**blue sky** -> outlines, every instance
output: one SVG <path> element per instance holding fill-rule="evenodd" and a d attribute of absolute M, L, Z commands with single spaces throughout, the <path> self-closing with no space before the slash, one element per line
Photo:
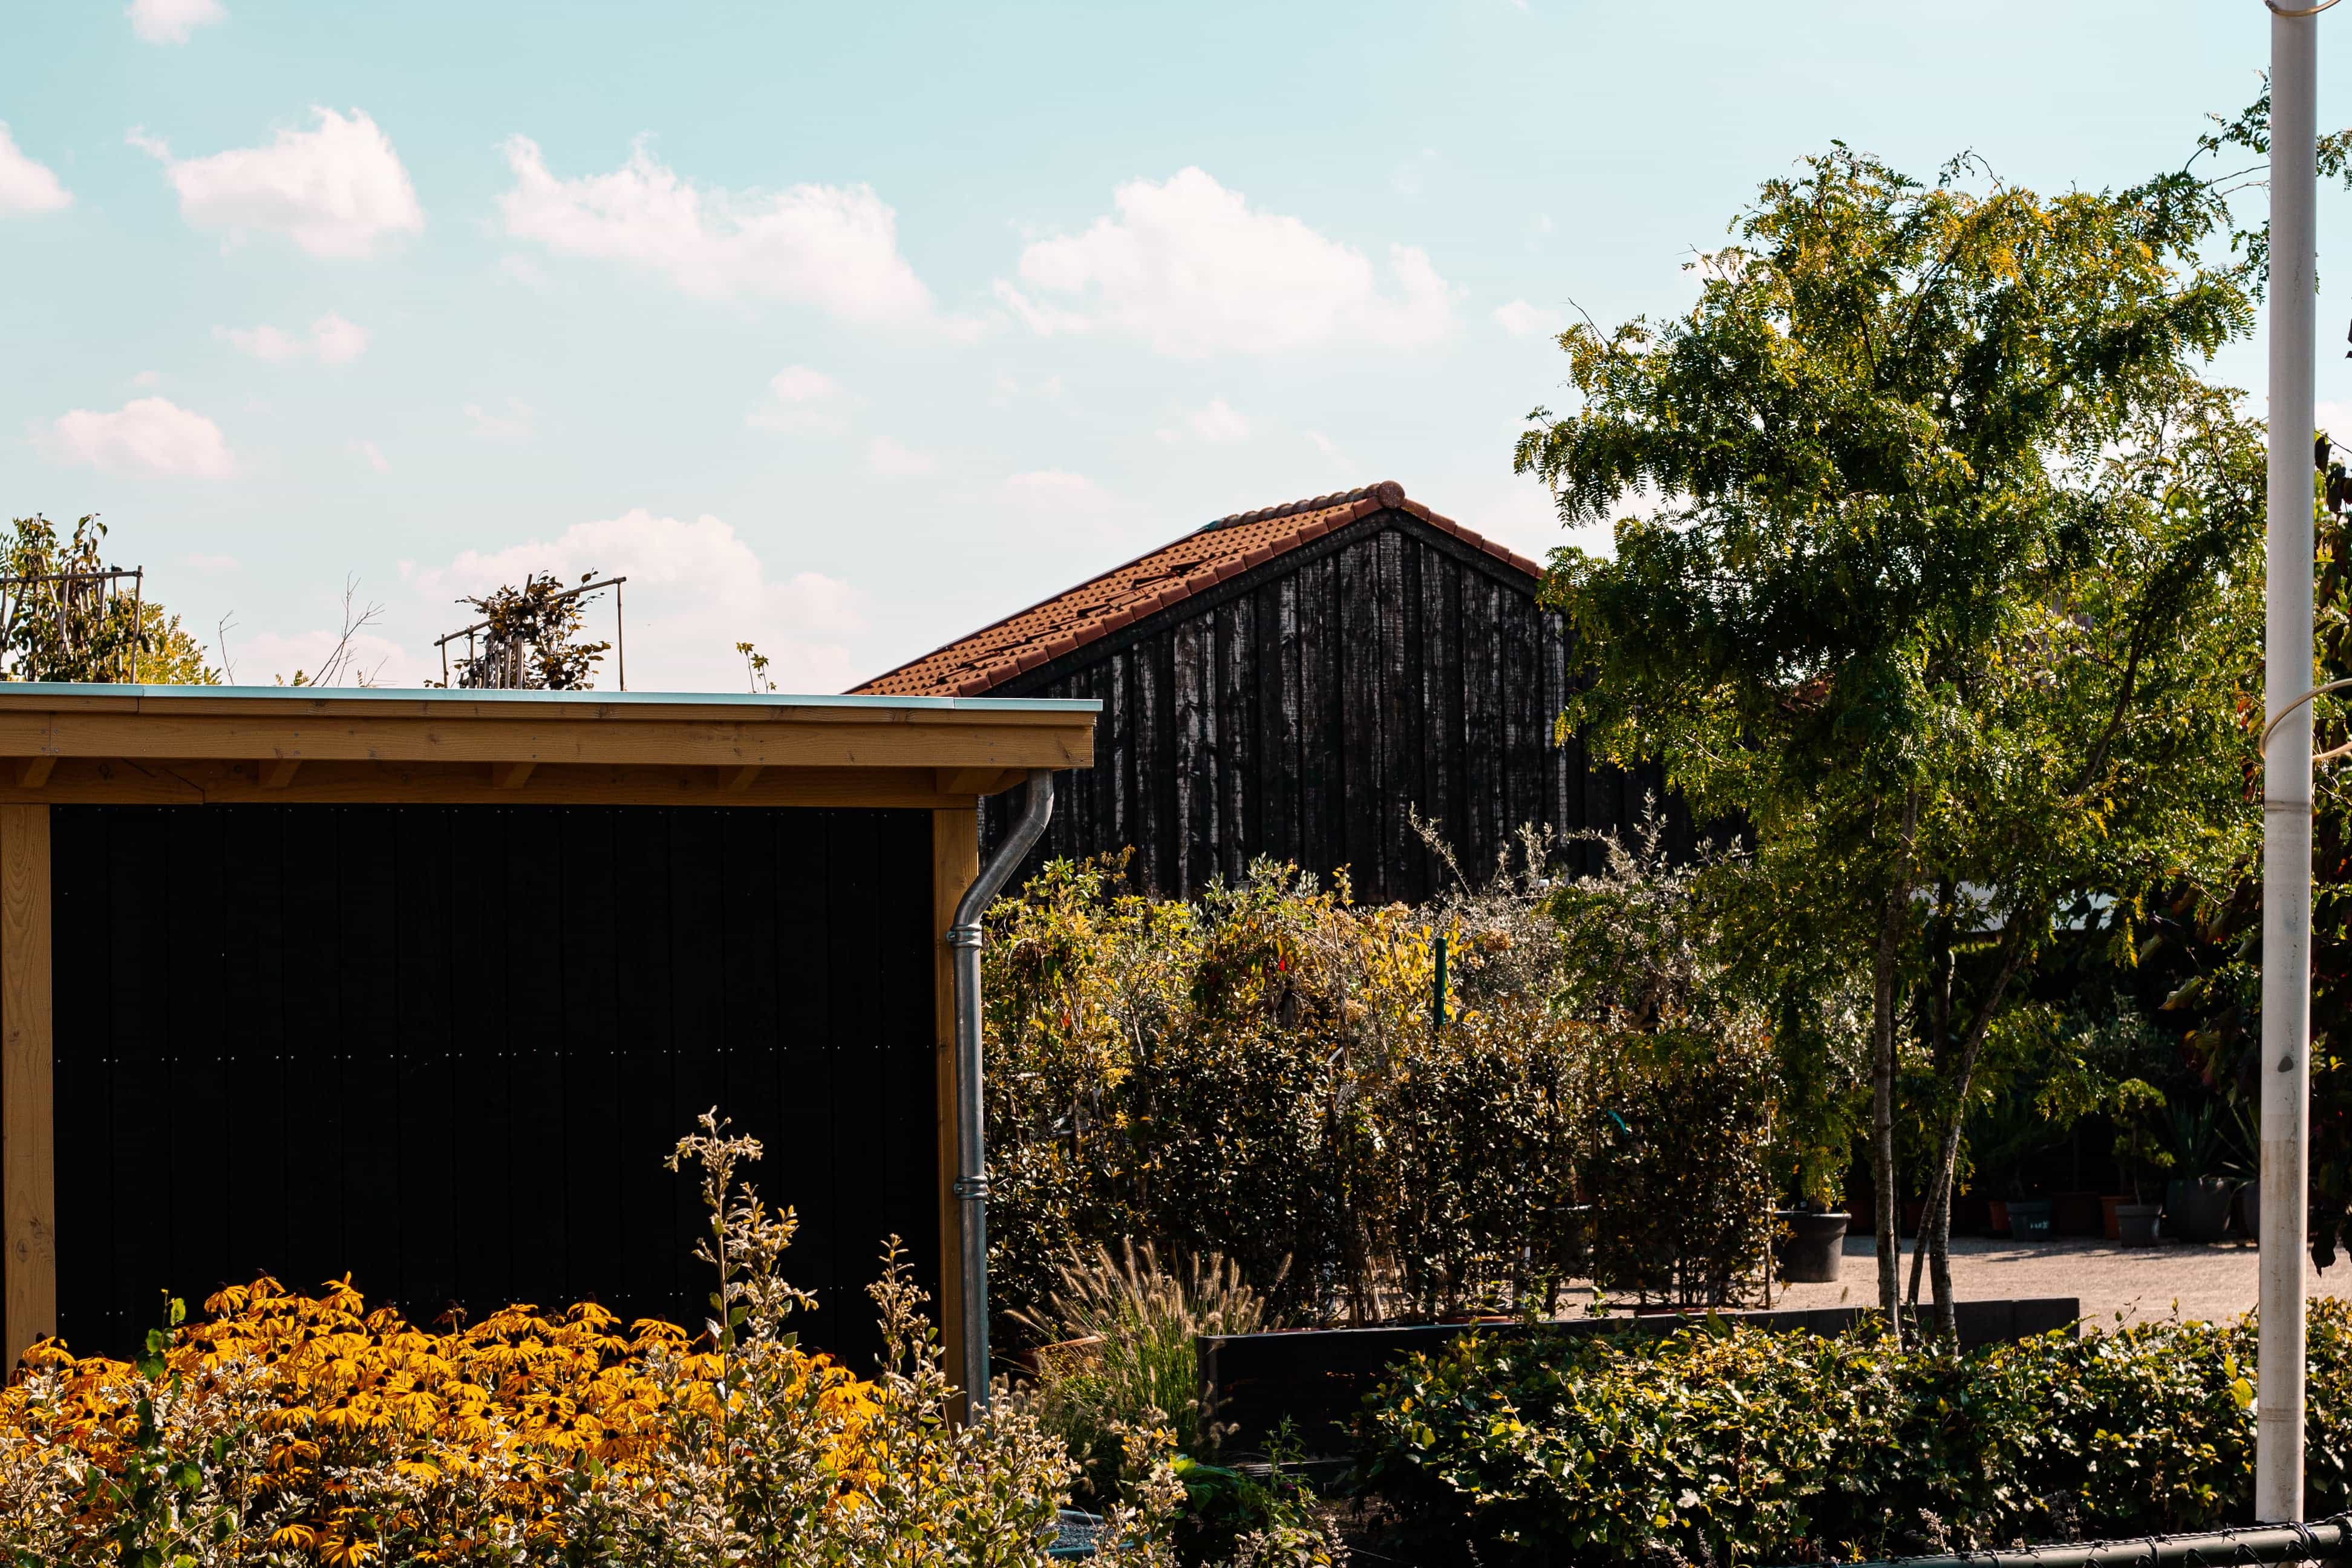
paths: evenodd
<path fill-rule="evenodd" d="M 735 689 L 738 639 L 770 651 L 786 689 L 836 690 L 1223 513 L 1380 479 L 1531 554 L 1562 539 L 1542 491 L 1510 474 L 1510 443 L 1531 405 L 1562 401 L 1547 324 L 1579 306 L 1604 322 L 1685 306 L 1690 254 L 1714 246 L 1757 183 L 1839 137 L 1923 174 L 1962 148 L 2037 188 L 2119 184 L 2183 158 L 2209 112 L 2247 102 L 2268 49 L 2261 1 L 1689 4 L 1017 5 L 296 5 L 288 0 L 10 0 L 0 13 L 0 493 L 10 514 L 103 512 L 117 552 L 209 643 L 221 619 L 239 681 L 291 674 L 332 642 L 346 582 L 380 611 L 362 661 L 389 684 L 437 675 L 431 639 L 467 618 L 453 598 L 529 569 L 627 571 L 632 688 Z M 2352 366 L 2333 351 L 2352 272 L 2326 259 L 2352 197 L 2323 197 L 2320 398 L 2352 405 Z M 2352 124 L 2352 16 L 2323 21 L 2322 123 Z M 2232 349 L 2222 373 L 2259 386 L 2260 348 Z"/>

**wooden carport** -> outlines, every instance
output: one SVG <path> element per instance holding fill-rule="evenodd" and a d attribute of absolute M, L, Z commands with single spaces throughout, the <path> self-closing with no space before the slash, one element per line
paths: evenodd
<path fill-rule="evenodd" d="M 59 1147 L 58 975 L 73 968 L 53 942 L 58 887 L 95 884 L 77 863 L 72 878 L 52 879 L 52 808 L 235 806 L 510 808 L 495 822 L 515 824 L 517 807 L 778 808 L 780 856 L 810 812 L 885 822 L 897 843 L 928 826 L 928 875 L 874 896 L 895 904 L 894 931 L 919 918 L 930 940 L 933 1152 L 927 1173 L 937 1214 L 941 1320 L 951 1341 L 957 1332 L 952 1053 L 947 951 L 937 940 L 978 870 L 977 803 L 1035 770 L 1089 766 L 1097 703 L 1066 700 L 22 685 L 0 686 L 0 1283 L 8 1359 L 58 1326 L 58 1184 L 77 1180 L 75 1149 Z M 142 821 L 194 822 L 195 816 L 147 810 Z M 233 928 L 239 911 L 226 907 L 209 916 Z"/>

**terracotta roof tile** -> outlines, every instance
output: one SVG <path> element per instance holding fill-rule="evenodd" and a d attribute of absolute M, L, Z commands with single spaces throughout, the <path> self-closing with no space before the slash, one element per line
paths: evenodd
<path fill-rule="evenodd" d="M 1530 574 L 1540 574 L 1538 564 L 1407 498 L 1394 480 L 1222 518 L 1174 542 L 856 687 L 856 694 L 978 696 L 1019 673 L 1036 668 L 1229 578 L 1256 568 L 1328 532 L 1385 510 L 1402 510 Z"/>

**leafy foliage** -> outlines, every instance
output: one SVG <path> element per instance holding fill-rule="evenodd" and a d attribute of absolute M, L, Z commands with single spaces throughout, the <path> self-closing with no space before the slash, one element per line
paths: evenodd
<path fill-rule="evenodd" d="M 1701 259 L 1700 300 L 1684 318 L 1562 333 L 1580 407 L 1565 418 L 1538 409 L 1517 461 L 1552 488 L 1567 522 L 1617 521 L 1613 556 L 1557 551 L 1545 591 L 1570 617 L 1598 668 L 1561 719 L 1614 761 L 1654 756 L 1702 818 L 1738 817 L 1754 829 L 1759 951 L 1835 956 L 1812 973 L 1843 989 L 1868 976 L 1881 1227 L 1896 1213 L 1895 1088 L 1906 1056 L 1926 1066 L 1927 1094 L 1908 1110 L 1942 1128 L 1928 1161 L 1947 1183 L 1990 1026 L 2066 907 L 2091 897 L 2121 899 L 2120 952 L 2131 951 L 2138 891 L 2169 875 L 2230 866 L 2253 832 L 2239 790 L 2250 740 L 2239 718 L 2259 579 L 2263 462 L 2259 433 L 2199 371 L 2210 354 L 2252 325 L 2242 262 L 2206 258 L 2227 199 L 2189 176 L 2044 198 L 1958 161 L 1928 185 L 1842 145 L 1762 187 L 1727 248 Z M 1881 1300 L 1894 1296 L 1893 1247 L 1885 1247 Z M 1938 1266 L 1937 1304 L 1948 1327 L 1948 1279 Z"/>
<path fill-rule="evenodd" d="M 1039 1310 L 1021 1319 L 1040 1344 L 1030 1405 L 1045 1427 L 1062 1439 L 1097 1497 L 1114 1497 L 1124 1465 L 1121 1432 L 1136 1426 L 1166 1426 L 1180 1451 L 1198 1454 L 1214 1446 L 1214 1432 L 1198 1396 L 1197 1335 L 1252 1333 L 1269 1326 L 1263 1299 L 1228 1261 L 1213 1254 L 1174 1268 L 1163 1265 L 1154 1246 L 1129 1242 L 1115 1259 L 1107 1246 L 1059 1268 L 1055 1286 Z"/>
<path fill-rule="evenodd" d="M 1123 893 L 1112 866 L 1057 863 L 992 916 L 1000 930 L 985 950 L 993 1294 L 1010 1310 L 1037 1318 L 1061 1261 L 1138 1237 L 1173 1258 L 1221 1253 L 1286 1317 L 1356 1321 L 1557 1305 L 1557 1284 L 1584 1261 L 1580 1199 L 1622 1215 L 1642 1197 L 1593 1186 L 1597 1140 L 1622 1124 L 1649 1068 L 1675 1055 L 1633 1039 L 1663 1026 L 1701 1055 L 1724 1046 L 1723 1071 L 1749 1074 L 1749 1105 L 1770 1094 L 1761 1028 L 1749 1019 L 1736 1047 L 1719 1018 L 1679 1012 L 1639 1021 L 1582 1001 L 1640 975 L 1682 961 L 1639 946 L 1639 918 L 1612 925 L 1600 911 L 1638 905 L 1639 868 L 1621 861 L 1628 884 L 1583 880 L 1564 937 L 1549 845 L 1532 837 L 1503 876 L 1422 910 L 1350 908 L 1344 887 L 1327 891 L 1270 863 L 1189 903 Z M 1708 1123 L 1708 1137 L 1683 1137 L 1673 1156 L 1691 1176 L 1681 1197 L 1756 1220 L 1768 1205 L 1770 1175 L 1744 1133 Z M 1433 944 L 1443 935 L 1451 954 L 1447 1019 L 1435 1024 Z M 1708 1266 L 1695 1274 L 1731 1289 L 1727 1271 Z"/>
<path fill-rule="evenodd" d="M 750 641 L 740 641 L 734 645 L 735 651 L 744 658 L 749 692 L 755 694 L 776 691 L 776 684 L 770 672 L 771 660 L 768 656 L 761 652 Z"/>
<path fill-rule="evenodd" d="M 521 584 L 502 586 L 483 596 L 460 599 L 483 619 L 476 651 L 459 661 L 457 684 L 462 688 L 571 690 L 591 689 L 596 666 L 613 644 L 587 640 L 583 632 L 587 604 L 595 596 L 567 589 L 551 574 L 527 574 Z M 596 577 L 593 569 L 579 580 L 584 584 Z"/>
<path fill-rule="evenodd" d="M 1957 1357 L 1902 1351 L 1892 1341 L 1858 1333 L 1836 1340 L 1709 1323 L 1663 1339 L 1473 1340 L 1404 1363 L 1367 1405 L 1366 1481 L 1399 1510 L 1418 1562 L 1552 1564 L 1657 1559 L 1724 1564 L 1852 1559 L 2210 1528 L 2246 1519 L 2252 1503 L 2256 1334 L 2251 1319 L 2053 1333 Z M 2307 1487 L 2315 1516 L 2352 1503 L 2352 1306 L 2330 1299 L 2312 1304 Z"/>
<path fill-rule="evenodd" d="M 113 570 L 101 552 L 107 528 L 94 513 L 78 519 L 69 537 L 60 537 L 56 524 L 37 514 L 14 520 L 0 547 L 0 576 L 10 580 L 0 626 L 0 658 L 7 660 L 5 679 L 32 681 L 126 682 L 135 679 L 142 684 L 219 684 L 219 675 L 207 663 L 205 648 L 161 605 L 102 580 L 97 575 Z"/>
<path fill-rule="evenodd" d="M 205 1321 L 184 1325 L 177 1302 L 136 1364 L 74 1356 L 55 1341 L 34 1347 L 26 1374 L 0 1393 L 0 1560 L 19 1563 L 210 1568 L 215 1565 L 402 1563 L 579 1568 L 804 1568 L 941 1561 L 1043 1567 L 1055 1511 L 1075 1472 L 1060 1445 L 1017 1408 L 953 1426 L 933 1333 L 893 1242 L 873 1289 L 887 1351 L 870 1380 L 801 1349 L 784 1324 L 802 1298 L 779 1270 L 794 1221 L 765 1206 L 736 1177 L 761 1149 L 709 1115 L 675 1160 L 700 1167 L 710 1230 L 699 1251 L 718 1280 L 703 1334 L 649 1320 L 625 1330 L 593 1304 L 551 1318 L 520 1305 L 437 1333 L 367 1306 L 346 1280 L 308 1298 L 265 1279 L 215 1295 Z M 1171 1563 L 1173 1519 L 1183 1497 L 1163 1431 L 1128 1433 L 1130 1486 L 1111 1516 L 1104 1563 L 1131 1568 Z"/>
<path fill-rule="evenodd" d="M 1588 1189 L 1606 1198 L 1596 1205 L 1591 1276 L 1644 1300 L 1698 1306 L 1737 1301 L 1763 1268 L 1774 1222 L 1764 1197 L 1771 1192 L 1772 1058 L 1761 1030 L 1700 1032 L 1685 1028 L 1620 1037 L 1622 1051 L 1586 1170 Z"/>
<path fill-rule="evenodd" d="M 2339 763 L 2315 770 L 2313 838 L 2310 1161 L 2310 1243 L 2315 1259 L 2326 1268 L 2352 1240 L 2352 782 Z M 2175 980 L 2165 1007 L 2187 1025 L 2186 1044 L 2211 1086 L 2248 1103 L 2255 1100 L 2260 1070 L 2261 868 L 2252 846 L 2228 874 L 2170 889 L 2147 959 Z M 2339 515 L 2324 510 L 2317 514 L 2314 636 L 2315 684 L 2352 668 L 2352 563 L 2347 559 L 2346 526 Z M 2352 706 L 2335 694 L 2314 701 L 2315 747 L 2324 752 L 2352 742 Z M 2260 768 L 2244 752 L 2240 797 L 2250 804 L 2261 800 Z M 2251 723 L 2262 710 L 2251 694 L 2244 708 Z"/>

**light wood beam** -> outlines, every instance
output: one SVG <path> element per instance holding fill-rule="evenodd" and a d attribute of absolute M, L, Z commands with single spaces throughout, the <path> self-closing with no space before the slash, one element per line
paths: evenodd
<path fill-rule="evenodd" d="M 961 1368 L 962 1321 L 961 1273 L 961 1215 L 952 1189 L 957 1172 L 956 1063 L 951 950 L 943 940 L 961 897 L 979 874 L 978 816 L 974 807 L 933 810 L 931 928 L 935 959 L 935 1058 L 938 1168 L 935 1184 L 940 1207 L 940 1310 L 946 1367 Z M 963 1403 L 960 1395 L 952 1415 L 962 1419 Z"/>
<path fill-rule="evenodd" d="M 992 768 L 942 768 L 936 771 L 939 791 L 944 795 L 988 795 L 998 793 L 1024 781 L 1027 775 L 1024 769 Z"/>
<path fill-rule="evenodd" d="M 499 788 L 484 763 L 398 763 L 303 759 L 295 778 L 281 789 L 266 786 L 266 764 L 248 757 L 234 763 L 198 759 L 83 759 L 67 756 L 38 790 L 20 787 L 13 758 L 0 765 L 0 805 L 266 804 L 357 805 L 386 802 L 444 805 L 513 805 L 519 796 Z M 969 805 L 972 797 L 940 795 L 933 768 L 803 769 L 765 766 L 746 788 L 730 790 L 735 767 L 550 763 L 537 763 L 520 797 L 537 805 L 893 807 L 927 810 Z"/>
<path fill-rule="evenodd" d="M 50 831 L 46 805 L 0 805 L 0 1296 L 6 1363 L 12 1368 L 33 1342 L 55 1332 L 57 1301 L 52 1050 Z"/>
<path fill-rule="evenodd" d="M 494 784 L 501 790 L 520 790 L 537 765 L 532 761 L 493 763 L 491 773 Z"/>
<path fill-rule="evenodd" d="M 46 783 L 55 767 L 58 759 L 55 755 L 46 753 L 25 759 L 18 767 L 17 782 L 19 788 L 37 789 Z"/>
<path fill-rule="evenodd" d="M 541 762 L 672 766 L 1068 768 L 1091 765 L 1093 715 L 1007 714 L 994 725 L 932 725 L 880 714 L 860 723 L 736 723 L 624 718 L 577 721 L 518 710 L 504 722 L 448 717 L 394 718 L 373 712 L 295 715 L 25 710 L 0 690 L 0 756 L 210 759 L 235 762 L 293 754 L 308 761 L 504 763 L 526 756 Z"/>
<path fill-rule="evenodd" d="M 725 788 L 730 793 L 742 793 L 748 791 L 763 770 L 761 765 L 752 764 L 734 769 L 728 778 Z"/>
<path fill-rule="evenodd" d="M 278 758 L 260 763 L 260 783 L 263 787 L 272 789 L 284 789 L 292 782 L 300 765 L 300 758 Z"/>

